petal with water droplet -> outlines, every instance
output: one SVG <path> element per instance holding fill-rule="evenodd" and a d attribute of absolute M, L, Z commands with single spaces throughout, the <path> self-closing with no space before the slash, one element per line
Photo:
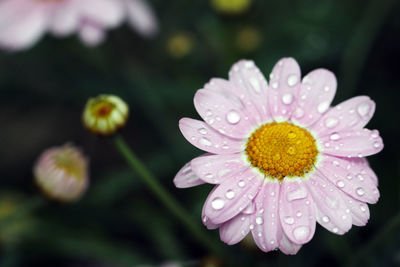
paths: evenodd
<path fill-rule="evenodd" d="M 302 191 L 307 192 L 308 190 L 303 181 L 284 180 L 281 185 L 279 212 L 282 227 L 285 233 L 291 241 L 297 244 L 304 244 L 310 241 L 314 234 L 316 221 L 316 214 L 315 205 L 311 195 L 307 193 L 306 196 L 297 198 L 292 198 L 288 196 L 292 192 Z M 289 217 L 294 219 L 293 223 L 285 223 L 285 218 L 289 218 Z M 304 215 L 300 217 L 295 217 L 297 212 L 300 212 Z"/>
<path fill-rule="evenodd" d="M 266 252 L 271 251 L 277 248 L 281 239 L 282 230 L 280 224 L 278 212 L 279 200 L 280 183 L 276 182 L 269 182 L 264 184 L 254 201 L 256 206 L 256 211 L 252 219 L 253 223 L 255 227 L 252 231 L 253 238 L 257 245 L 262 251 Z"/>
<path fill-rule="evenodd" d="M 205 151 L 216 154 L 230 154 L 239 152 L 243 150 L 244 141 L 227 137 L 217 132 L 205 123 L 202 121 L 186 118 L 184 118 L 179 121 L 179 126 L 182 133 L 187 140 L 192 144 L 202 150 Z M 199 133 L 199 129 L 205 129 L 207 133 L 203 134 Z"/>
<path fill-rule="evenodd" d="M 255 196 L 258 192 L 260 188 L 261 183 L 263 182 L 263 178 L 254 173 L 249 169 L 248 169 L 236 175 L 236 176 L 231 179 L 223 181 L 220 185 L 216 186 L 212 192 L 209 195 L 204 205 L 204 212 L 207 217 L 215 224 L 220 224 L 225 222 L 229 220 L 245 209 L 252 200 L 247 196 L 250 195 Z M 225 202 L 223 208 L 219 209 L 214 209 L 211 202 L 217 198 L 221 199 Z M 226 197 L 226 193 L 229 189 L 235 192 L 235 197 L 230 199 Z M 238 186 L 240 180 L 249 181 L 242 187 Z"/>
<path fill-rule="evenodd" d="M 337 83 L 335 75 L 331 72 L 325 69 L 317 69 L 307 74 L 300 87 L 298 102 L 297 104 L 299 108 L 303 109 L 308 116 L 302 116 L 298 117 L 295 113 L 291 118 L 292 121 L 300 123 L 302 125 L 308 126 L 313 124 L 315 122 L 328 110 L 336 92 Z"/>
<path fill-rule="evenodd" d="M 193 171 L 190 163 L 186 163 L 180 170 L 176 175 L 173 181 L 176 187 L 181 188 L 186 188 L 196 186 L 204 183 L 204 181 L 199 178 Z"/>
<path fill-rule="evenodd" d="M 283 58 L 275 65 L 271 73 L 271 78 L 270 83 L 272 87 L 268 92 L 268 100 L 270 111 L 275 120 L 280 120 L 280 121 L 289 119 L 292 113 L 295 109 L 297 105 L 297 98 L 298 92 L 300 85 L 299 81 L 301 75 L 299 66 L 296 61 L 292 58 Z"/>
<path fill-rule="evenodd" d="M 347 232 L 351 228 L 352 224 L 352 219 L 350 215 L 346 211 L 347 207 L 345 201 L 341 197 L 340 191 L 333 185 L 325 179 L 326 178 L 316 170 L 310 180 L 307 184 L 309 191 L 312 195 L 316 205 L 317 209 L 317 220 L 319 224 L 328 230 L 341 235 Z M 323 218 L 325 217 L 330 219 L 328 220 Z"/>
<path fill-rule="evenodd" d="M 221 225 L 219 232 L 220 233 L 220 237 L 222 241 L 229 245 L 232 245 L 237 243 L 241 241 L 249 232 L 250 231 L 251 215 L 243 214 L 241 213 L 236 216 L 230 220 Z"/>

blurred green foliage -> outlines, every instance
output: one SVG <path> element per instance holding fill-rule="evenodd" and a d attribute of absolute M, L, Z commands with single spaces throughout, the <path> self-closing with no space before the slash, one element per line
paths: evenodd
<path fill-rule="evenodd" d="M 129 103 L 132 112 L 127 126 L 122 133 L 136 152 L 165 187 L 200 221 L 201 207 L 212 186 L 206 185 L 180 191 L 172 185 L 172 178 L 182 165 L 201 152 L 186 142 L 178 130 L 177 123 L 181 117 L 197 117 L 192 102 L 193 94 L 212 77 L 226 77 L 230 66 L 241 58 L 252 58 L 266 76 L 280 57 L 291 56 L 297 59 L 304 73 L 316 68 L 324 67 L 336 73 L 338 80 L 338 91 L 334 104 L 356 95 L 368 95 L 377 102 L 376 114 L 368 126 L 380 130 L 385 143 L 383 152 L 370 158 L 371 165 L 379 177 L 381 198 L 378 204 L 370 206 L 371 218 L 367 226 L 362 228 L 355 227 L 345 236 L 336 236 L 319 227 L 312 241 L 303 247 L 296 256 L 286 256 L 279 252 L 263 253 L 240 244 L 227 248 L 233 261 L 242 266 L 290 266 L 347 265 L 357 259 L 359 264 L 365 266 L 389 266 L 400 265 L 400 229 L 395 227 L 376 244 L 372 243 L 375 237 L 400 210 L 400 164 L 398 89 L 398 65 L 400 57 L 400 6 L 397 0 L 348 1 L 310 0 L 254 1 L 245 13 L 234 16 L 215 12 L 208 1 L 167 1 L 155 0 L 150 2 L 160 19 L 160 34 L 154 39 L 144 39 L 124 26 L 109 33 L 107 41 L 99 47 L 87 48 L 74 37 L 57 39 L 48 36 L 28 51 L 17 53 L 0 52 L 0 89 L 2 104 L 0 108 L 0 185 L 8 191 L 0 200 L 0 207 L 9 194 L 25 195 L 18 206 L 24 216 L 12 216 L 8 220 L 23 227 L 11 230 L 12 239 L 3 238 L 3 231 L 9 231 L 2 223 L 5 219 L 0 215 L 0 266 L 131 266 L 172 262 L 193 266 L 209 255 L 167 211 L 128 168 L 113 147 L 110 139 L 93 137 L 81 127 L 81 111 L 88 97 L 103 93 L 117 94 Z M 35 159 L 45 148 L 67 142 L 71 141 L 82 147 L 91 160 L 91 184 L 87 193 L 79 202 L 72 204 L 60 204 L 38 199 L 39 192 L 33 186 L 31 169 Z M 179 32 L 187 33 L 192 43 L 189 51 L 179 58 L 171 55 L 167 45 L 170 37 Z M 255 28 L 260 34 L 260 44 L 252 49 L 243 49 L 237 45 L 237 34 L 244 27 Z M 218 240 L 217 231 L 209 232 Z"/>

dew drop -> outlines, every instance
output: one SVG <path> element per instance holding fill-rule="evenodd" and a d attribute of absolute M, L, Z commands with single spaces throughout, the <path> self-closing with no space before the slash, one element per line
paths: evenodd
<path fill-rule="evenodd" d="M 234 110 L 230 110 L 226 115 L 226 120 L 231 124 L 237 124 L 240 120 L 240 116 L 238 112 Z"/>
<path fill-rule="evenodd" d="M 294 223 L 294 218 L 289 216 L 285 217 L 283 220 L 285 223 L 290 225 Z"/>
<path fill-rule="evenodd" d="M 255 77 L 251 77 L 250 79 L 249 77 L 249 81 L 253 88 L 255 92 L 259 93 L 260 91 L 261 93 L 261 87 L 259 82 L 257 78 Z"/>
<path fill-rule="evenodd" d="M 287 80 L 288 85 L 290 86 L 294 86 L 298 81 L 298 76 L 294 74 L 293 74 L 289 76 Z"/>
<path fill-rule="evenodd" d="M 229 190 L 227 191 L 225 196 L 227 197 L 225 198 L 232 199 L 235 197 L 235 192 L 233 190 Z"/>
<path fill-rule="evenodd" d="M 327 118 L 325 121 L 325 125 L 327 128 L 331 128 L 335 127 L 338 123 L 338 120 L 336 118 L 330 117 L 331 118 Z"/>
<path fill-rule="evenodd" d="M 288 94 L 284 94 L 282 97 L 282 101 L 284 104 L 288 104 L 287 105 L 292 103 L 293 101 L 293 95 L 290 93 L 286 93 Z"/>
<path fill-rule="evenodd" d="M 377 141 L 375 141 L 373 145 L 375 148 L 379 148 L 380 147 L 380 143 Z"/>
<path fill-rule="evenodd" d="M 300 227 L 296 227 L 293 231 L 294 238 L 298 241 L 301 242 L 305 241 L 308 237 L 310 232 L 309 227 L 305 226 L 298 226 Z"/>
<path fill-rule="evenodd" d="M 360 205 L 360 210 L 364 212 L 367 210 L 366 206 L 362 205 Z"/>
<path fill-rule="evenodd" d="M 338 231 L 338 228 L 336 227 L 335 227 L 331 230 L 335 233 L 339 232 Z"/>
<path fill-rule="evenodd" d="M 307 192 L 302 188 L 300 188 L 298 189 L 288 193 L 287 196 L 287 200 L 290 201 L 306 198 L 304 197 L 307 197 Z"/>
<path fill-rule="evenodd" d="M 205 173 L 205 178 L 210 179 L 214 176 L 213 175 L 212 173 L 207 173 L 206 175 Z"/>
<path fill-rule="evenodd" d="M 238 183 L 238 186 L 242 188 L 245 186 L 245 182 L 242 180 L 241 179 Z"/>
<path fill-rule="evenodd" d="M 213 199 L 211 204 L 212 206 L 215 210 L 219 210 L 223 208 L 225 204 L 225 201 L 218 197 Z"/>
<path fill-rule="evenodd" d="M 329 86 L 325 86 L 324 89 L 325 92 L 327 92 L 331 89 L 330 88 Z"/>
<path fill-rule="evenodd" d="M 249 229 L 252 230 L 254 229 L 254 225 L 252 224 L 250 224 Z"/>
<path fill-rule="evenodd" d="M 360 187 L 356 189 L 356 191 L 357 195 L 362 196 L 366 193 L 365 192 L 363 188 Z"/>
<path fill-rule="evenodd" d="M 205 115 L 208 116 L 208 117 L 213 115 L 212 111 L 208 109 L 207 111 L 206 109 Z"/>
<path fill-rule="evenodd" d="M 273 82 L 271 86 L 275 89 L 278 88 L 278 82 Z"/>
<path fill-rule="evenodd" d="M 256 219 L 256 224 L 260 225 L 263 224 L 263 218 L 259 216 L 257 216 Z"/>
<path fill-rule="evenodd" d="M 323 113 L 329 108 L 330 102 L 328 101 L 323 101 L 325 102 L 321 102 L 317 107 L 318 112 L 322 114 Z"/>
<path fill-rule="evenodd" d="M 370 109 L 370 105 L 367 103 L 362 103 L 364 104 L 360 104 L 357 108 L 357 111 L 359 115 L 363 117 L 368 114 Z"/>
<path fill-rule="evenodd" d="M 328 223 L 330 220 L 328 216 L 323 216 L 322 220 L 324 223 Z"/>
<path fill-rule="evenodd" d="M 197 130 L 199 131 L 198 132 L 203 135 L 207 134 L 207 130 L 205 128 L 201 128 Z"/>
<path fill-rule="evenodd" d="M 294 115 L 296 118 L 300 118 L 304 116 L 304 112 L 303 109 L 299 108 L 297 108 L 294 113 Z"/>
<path fill-rule="evenodd" d="M 336 141 L 340 139 L 341 138 L 339 134 L 338 133 L 334 133 L 330 135 L 330 140 Z"/>
<path fill-rule="evenodd" d="M 372 138 L 377 138 L 379 135 L 379 131 L 377 130 L 372 130 L 371 135 Z"/>
<path fill-rule="evenodd" d="M 301 217 L 302 215 L 302 214 L 299 210 L 296 214 L 297 217 Z"/>
<path fill-rule="evenodd" d="M 345 185 L 343 181 L 342 180 L 338 180 L 340 181 L 336 181 L 338 182 L 336 183 L 338 187 L 343 188 Z"/>
<path fill-rule="evenodd" d="M 211 146 L 212 144 L 210 140 L 204 137 L 199 140 L 200 144 L 204 145 L 205 146 Z"/>

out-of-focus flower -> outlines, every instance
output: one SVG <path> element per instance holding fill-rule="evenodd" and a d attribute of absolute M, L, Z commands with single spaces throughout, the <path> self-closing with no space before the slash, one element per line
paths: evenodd
<path fill-rule="evenodd" d="M 38 159 L 34 167 L 34 174 L 35 182 L 45 195 L 53 199 L 67 202 L 77 200 L 86 190 L 89 183 L 89 179 L 88 160 L 79 149 L 69 144 L 63 145 L 65 146 L 49 148 L 42 153 Z"/>
<path fill-rule="evenodd" d="M 25 215 L 16 219 L 6 223 L 0 227 L 0 241 L 1 245 L 12 245 L 19 242 L 23 237 L 24 235 L 28 233 L 32 226 L 33 221 L 29 214 L 25 214 Z M 0 222 L 3 222 L 9 219 L 17 212 L 20 205 L 23 201 L 23 196 L 15 193 L 5 192 L 4 191 L 0 193 Z"/>
<path fill-rule="evenodd" d="M 201 267 L 220 267 L 224 266 L 223 261 L 219 258 L 215 256 L 207 256 L 203 258 L 202 258 L 199 265 Z"/>
<path fill-rule="evenodd" d="M 250 6 L 252 1 L 250 0 L 211 0 L 211 4 L 214 9 L 219 12 L 229 14 L 237 14 L 245 12 Z"/>
<path fill-rule="evenodd" d="M 129 107 L 122 99 L 117 96 L 111 95 L 100 95 L 94 98 L 90 98 L 86 104 L 83 113 L 82 118 L 84 126 L 93 133 L 105 136 L 114 134 L 117 130 L 124 126 L 128 118 L 129 114 Z"/>
<path fill-rule="evenodd" d="M 47 31 L 58 37 L 63 37 L 71 34 L 77 32 L 82 41 L 89 46 L 93 46 L 101 43 L 104 39 L 106 34 L 106 30 L 117 27 L 126 19 L 133 28 L 143 35 L 148 36 L 154 35 L 158 29 L 158 23 L 151 9 L 144 0 L 2 0 L 0 3 L 0 47 L 10 50 L 21 50 L 29 48 L 34 45 Z"/>
<path fill-rule="evenodd" d="M 182 58 L 186 56 L 192 51 L 193 47 L 193 42 L 192 38 L 189 34 L 181 32 L 180 33 L 176 33 L 172 35 L 168 38 L 166 48 L 168 53 L 171 57 L 178 58 Z"/>
<path fill-rule="evenodd" d="M 265 252 L 278 249 L 287 254 L 296 254 L 302 245 L 310 241 L 314 234 L 317 222 L 331 232 L 342 235 L 354 225 L 364 226 L 370 217 L 367 203 L 373 204 L 379 200 L 378 179 L 365 158 L 382 150 L 384 145 L 378 131 L 364 128 L 374 114 L 375 104 L 368 96 L 355 97 L 333 107 L 329 107 L 336 91 L 337 82 L 334 74 L 324 69 L 313 70 L 301 80 L 300 68 L 293 58 L 283 58 L 274 67 L 268 83 L 253 61 L 243 60 L 234 65 L 229 74 L 229 80 L 213 79 L 197 92 L 194 98 L 194 104 L 203 121 L 186 118 L 180 119 L 179 126 L 185 138 L 195 146 L 208 153 L 192 160 L 179 171 L 174 180 L 176 186 L 182 188 L 207 183 L 216 184 L 203 206 L 202 220 L 209 229 L 220 228 L 220 238 L 229 245 L 237 243 L 251 231 L 257 246 Z"/>
<path fill-rule="evenodd" d="M 255 28 L 250 26 L 246 26 L 239 29 L 236 36 L 236 44 L 239 49 L 245 52 L 252 52 L 258 48 L 260 46 L 262 38 L 261 34 L 258 29 Z"/>

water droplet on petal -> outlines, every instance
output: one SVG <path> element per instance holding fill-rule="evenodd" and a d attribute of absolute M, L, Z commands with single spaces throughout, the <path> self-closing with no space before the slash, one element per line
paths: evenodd
<path fill-rule="evenodd" d="M 345 185 L 343 181 L 342 180 L 338 180 L 340 181 L 336 181 L 338 182 L 336 183 L 338 187 L 343 188 Z"/>
<path fill-rule="evenodd" d="M 359 115 L 363 117 L 368 114 L 370 109 L 370 105 L 367 103 L 363 103 L 361 104 L 357 107 L 357 111 L 359 114 Z"/>
<path fill-rule="evenodd" d="M 212 144 L 210 140 L 204 137 L 199 140 L 200 144 L 204 145 L 205 146 L 211 146 Z"/>
<path fill-rule="evenodd" d="M 206 117 L 207 115 L 208 117 L 213 115 L 212 111 L 211 110 L 207 110 L 205 113 Z"/>
<path fill-rule="evenodd" d="M 202 128 L 198 129 L 198 131 L 199 133 L 204 135 L 207 134 L 207 130 L 205 128 Z"/>
<path fill-rule="evenodd" d="M 253 77 L 249 78 L 249 81 L 253 88 L 256 93 L 262 92 L 261 91 L 261 87 L 259 81 L 256 77 Z"/>
<path fill-rule="evenodd" d="M 376 141 L 376 143 L 375 141 L 373 145 L 375 148 L 379 148 L 380 146 L 380 142 Z"/>
<path fill-rule="evenodd" d="M 363 196 L 365 193 L 364 189 L 360 187 L 356 189 L 356 193 L 360 196 Z"/>
<path fill-rule="evenodd" d="M 321 102 L 317 107 L 318 112 L 322 114 L 323 113 L 329 108 L 330 102 L 328 101 L 323 101 L 325 102 Z"/>
<path fill-rule="evenodd" d="M 290 225 L 294 223 L 294 218 L 290 216 L 288 216 L 283 219 L 283 220 L 285 223 Z"/>
<path fill-rule="evenodd" d="M 226 117 L 227 121 L 231 124 L 237 124 L 240 120 L 240 116 L 238 112 L 234 110 L 230 110 L 226 115 Z"/>
<path fill-rule="evenodd" d="M 297 217 L 301 217 L 302 215 L 302 214 L 299 210 L 296 214 Z"/>
<path fill-rule="evenodd" d="M 360 205 L 360 210 L 364 212 L 367 210 L 366 206 L 362 205 Z"/>
<path fill-rule="evenodd" d="M 235 196 L 235 192 L 232 190 L 228 190 L 226 193 L 226 198 L 231 199 L 233 199 Z"/>
<path fill-rule="evenodd" d="M 263 223 L 263 218 L 259 216 L 257 216 L 256 218 L 256 222 L 259 226 L 260 225 Z"/>
<path fill-rule="evenodd" d="M 325 92 L 327 92 L 331 89 L 330 88 L 329 86 L 325 86 L 324 89 Z"/>
<path fill-rule="evenodd" d="M 287 81 L 289 86 L 291 86 L 295 85 L 298 81 L 298 76 L 294 74 L 293 74 L 289 76 Z"/>
<path fill-rule="evenodd" d="M 294 113 L 294 116 L 297 118 L 302 118 L 300 117 L 304 116 L 304 112 L 303 109 L 299 108 L 297 108 Z"/>
<path fill-rule="evenodd" d="M 222 199 L 218 197 L 213 199 L 211 204 L 212 206 L 215 210 L 219 210 L 223 208 L 225 204 L 225 201 Z"/>
<path fill-rule="evenodd" d="M 245 182 L 242 180 L 241 179 L 238 183 L 238 186 L 242 188 L 245 186 Z"/>
<path fill-rule="evenodd" d="M 300 227 L 296 227 L 293 231 L 293 234 L 295 239 L 300 242 L 304 242 L 309 236 L 310 231 L 309 227 L 305 226 L 298 226 Z"/>
<path fill-rule="evenodd" d="M 331 128 L 335 127 L 338 123 L 338 120 L 336 118 L 330 117 L 331 118 L 327 118 L 325 121 L 325 125 L 327 128 Z"/>
<path fill-rule="evenodd" d="M 324 223 L 328 223 L 330 220 L 328 216 L 323 216 L 322 220 Z"/>
<path fill-rule="evenodd" d="M 299 189 L 292 191 L 287 194 L 287 200 L 290 201 L 306 198 L 304 197 L 307 197 L 307 193 L 303 188 L 299 188 Z"/>
<path fill-rule="evenodd" d="M 330 140 L 336 141 L 340 139 L 341 138 L 339 134 L 337 133 L 333 133 L 332 135 L 331 133 Z"/>
<path fill-rule="evenodd" d="M 287 105 L 292 103 L 293 101 L 293 95 L 290 93 L 286 93 L 288 94 L 284 94 L 282 97 L 282 101 L 284 104 L 288 104 Z"/>
<path fill-rule="evenodd" d="M 338 228 L 336 227 L 335 227 L 331 230 L 335 233 L 339 232 L 338 231 Z"/>
<path fill-rule="evenodd" d="M 272 86 L 274 89 L 278 88 L 278 82 L 274 82 L 273 81 Z"/>

